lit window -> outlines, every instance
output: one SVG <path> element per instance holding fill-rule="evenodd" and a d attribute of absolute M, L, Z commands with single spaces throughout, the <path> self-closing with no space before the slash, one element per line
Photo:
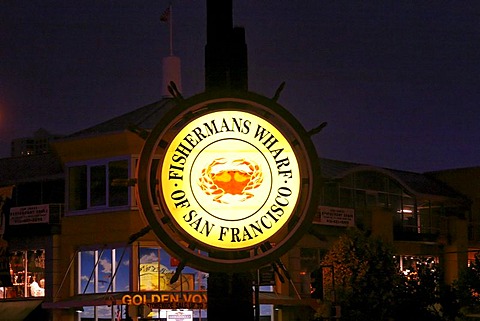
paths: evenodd
<path fill-rule="evenodd" d="M 10 254 L 10 270 L 12 286 L 10 287 L 0 287 L 0 299 L 26 298 L 29 297 L 41 297 L 45 296 L 45 254 L 44 250 L 40 249 L 38 250 L 16 251 Z"/>
<path fill-rule="evenodd" d="M 139 269 L 140 291 L 183 291 L 206 290 L 206 274 L 188 267 L 188 266 L 184 268 L 178 281 L 170 285 L 170 281 L 176 270 L 178 262 L 162 249 L 158 248 L 153 248 L 141 247 L 139 250 Z"/>

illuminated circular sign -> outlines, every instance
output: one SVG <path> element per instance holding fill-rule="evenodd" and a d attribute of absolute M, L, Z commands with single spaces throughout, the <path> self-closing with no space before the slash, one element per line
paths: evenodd
<path fill-rule="evenodd" d="M 300 190 L 300 171 L 296 156 L 289 142 L 279 130 L 266 120 L 252 113 L 235 110 L 219 110 L 193 119 L 178 132 L 166 150 L 165 157 L 161 171 L 161 182 L 163 199 L 175 223 L 189 236 L 205 245 L 227 250 L 237 250 L 251 247 L 268 240 L 288 222 L 295 210 Z"/>
<path fill-rule="evenodd" d="M 205 271 L 232 271 L 247 270 L 270 263 L 291 248 L 309 228 L 317 207 L 318 177 L 318 157 L 308 134 L 292 115 L 274 101 L 250 92 L 201 93 L 179 102 L 152 130 L 145 142 L 137 168 L 137 190 L 140 209 L 148 223 L 167 251 L 192 266 Z"/>

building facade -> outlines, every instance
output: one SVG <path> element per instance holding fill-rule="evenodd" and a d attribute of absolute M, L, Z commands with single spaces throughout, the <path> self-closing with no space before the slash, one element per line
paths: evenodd
<path fill-rule="evenodd" d="M 51 152 L 51 143 L 55 140 L 60 138 L 63 136 L 50 133 L 44 129 L 38 129 L 31 137 L 27 137 L 15 139 L 11 142 L 11 155 L 12 157 L 42 154 Z"/>
<path fill-rule="evenodd" d="M 480 179 L 480 167 L 471 167 L 467 168 L 461 168 L 427 173 L 432 177 L 441 181 L 447 184 L 464 195 L 471 202 L 470 209 L 466 216 L 468 232 L 468 256 L 469 262 L 474 259 L 474 257 L 480 250 Z"/>
<path fill-rule="evenodd" d="M 2 211 L 5 215 L 3 239 L 8 243 L 10 284 L 3 284 L 0 302 L 0 315 L 9 315 L 12 320 L 125 320 L 129 317 L 135 320 L 169 320 L 169 313 L 186 313 L 186 319 L 207 320 L 206 307 L 208 300 L 206 289 L 208 274 L 188 267 L 184 268 L 177 282 L 169 284 L 180 263 L 162 248 L 140 213 L 135 195 L 135 171 L 145 136 L 173 104 L 173 99 L 165 99 L 58 140 L 53 145 L 54 152 L 20 158 L 0 159 L 0 187 L 7 191 Z M 443 266 L 447 282 L 453 282 L 461 269 L 467 266 L 469 249 L 475 248 L 478 218 L 478 188 L 468 185 L 468 174 L 458 176 L 454 173 L 420 174 L 321 158 L 322 189 L 318 191 L 320 205 L 311 229 L 281 260 L 291 278 L 283 280 L 269 268 L 262 269 L 259 298 L 262 320 L 284 320 L 309 319 L 318 305 L 310 296 L 310 273 L 318 267 L 322 258 L 333 242 L 349 228 L 356 227 L 393 243 L 401 270 L 413 269 L 419 260 L 427 260 Z M 18 305 L 24 306 L 20 315 Z"/>

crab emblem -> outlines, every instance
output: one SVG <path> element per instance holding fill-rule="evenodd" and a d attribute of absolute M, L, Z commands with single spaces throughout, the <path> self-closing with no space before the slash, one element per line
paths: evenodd
<path fill-rule="evenodd" d="M 219 203 L 228 204 L 233 198 L 237 201 L 244 201 L 255 196 L 250 191 L 258 187 L 262 184 L 263 180 L 262 172 L 257 164 L 252 161 L 248 161 L 244 159 L 238 159 L 230 161 L 224 158 L 219 158 L 211 162 L 207 167 L 203 169 L 198 183 L 201 189 L 208 195 L 212 196 L 214 201 Z"/>

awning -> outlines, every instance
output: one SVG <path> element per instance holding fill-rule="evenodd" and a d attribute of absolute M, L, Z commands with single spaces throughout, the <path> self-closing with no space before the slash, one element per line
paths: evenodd
<path fill-rule="evenodd" d="M 0 301 L 0 315 L 2 320 L 17 321 L 21 321 L 25 319 L 32 311 L 42 303 L 42 300 L 18 300 L 12 301 L 6 300 L 8 301 Z"/>
<path fill-rule="evenodd" d="M 45 309 L 61 309 L 78 308 L 86 306 L 95 306 L 110 305 L 121 304 L 121 298 L 126 293 L 120 293 L 115 293 L 91 294 L 75 295 L 66 299 L 53 302 L 44 302 L 41 306 Z"/>
<path fill-rule="evenodd" d="M 91 294 L 75 295 L 66 299 L 54 302 L 43 302 L 42 307 L 46 309 L 60 309 L 77 308 L 87 306 L 118 305 L 122 305 L 122 297 L 127 294 L 131 296 L 138 295 L 149 297 L 153 294 L 159 294 L 160 292 L 136 292 L 132 293 L 124 292 L 117 292 L 113 293 Z M 318 302 L 314 299 L 307 298 L 303 299 L 279 294 L 272 292 L 259 292 L 259 298 L 260 304 L 268 304 L 280 306 L 308 306 L 315 308 L 319 306 Z M 195 292 L 184 292 L 187 293 L 197 293 Z M 161 292 L 163 293 L 171 293 L 169 292 Z"/>
<path fill-rule="evenodd" d="M 168 304 L 172 305 L 172 308 L 177 308 L 183 301 L 183 305 L 190 306 L 192 302 L 197 304 L 197 308 L 202 308 L 198 305 L 206 302 L 206 291 L 163 292 L 150 292 L 144 291 L 146 292 L 114 292 L 108 293 L 86 294 L 77 295 L 54 302 L 44 302 L 41 306 L 45 309 L 65 309 L 78 308 L 87 306 L 120 305 L 125 304 L 123 298 L 127 296 L 133 305 L 148 304 L 161 301 L 168 305 Z"/>

